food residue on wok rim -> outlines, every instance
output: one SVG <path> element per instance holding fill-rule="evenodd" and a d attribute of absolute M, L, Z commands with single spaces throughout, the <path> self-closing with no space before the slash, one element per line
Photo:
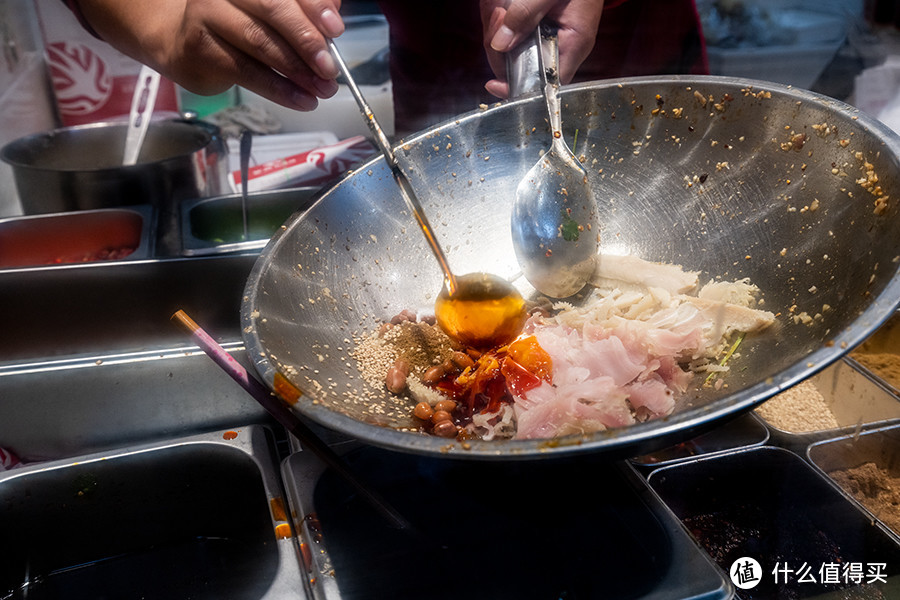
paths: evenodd
<path fill-rule="evenodd" d="M 671 414 L 677 398 L 686 392 L 694 376 L 706 377 L 729 370 L 718 361 L 731 350 L 736 334 L 763 330 L 774 322 L 774 314 L 753 307 L 759 290 L 748 281 L 698 283 L 698 274 L 673 265 L 646 262 L 635 257 L 603 256 L 591 283 L 597 289 L 581 307 L 558 301 L 534 306 L 522 334 L 509 344 L 483 352 L 455 345 L 429 317 L 420 320 L 413 311 L 403 311 L 375 331 L 357 336 L 352 353 L 366 384 L 374 391 L 389 391 L 395 406 L 413 416 L 417 430 L 450 439 L 548 439 L 621 427 Z M 717 388 L 723 385 L 723 379 L 712 377 Z"/>

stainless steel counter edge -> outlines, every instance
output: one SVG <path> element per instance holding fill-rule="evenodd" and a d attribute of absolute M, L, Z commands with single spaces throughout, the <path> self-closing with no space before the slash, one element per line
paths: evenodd
<path fill-rule="evenodd" d="M 197 347 L 186 347 L 117 354 L 101 354 L 4 366 L 0 366 L 0 446 L 12 451 L 25 461 L 56 459 L 174 437 L 253 423 L 271 423 L 268 413 Z M 243 345 L 229 342 L 226 349 L 240 362 L 247 365 Z"/>

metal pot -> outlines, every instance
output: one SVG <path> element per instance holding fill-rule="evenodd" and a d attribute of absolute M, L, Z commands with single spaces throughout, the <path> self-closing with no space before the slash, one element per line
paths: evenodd
<path fill-rule="evenodd" d="M 282 378 L 304 393 L 292 406 L 302 416 L 366 442 L 405 451 L 466 458 L 534 458 L 593 451 L 632 457 L 685 439 L 743 412 L 834 362 L 884 322 L 900 302 L 900 201 L 900 138 L 882 124 L 846 104 L 813 93 L 775 84 L 731 78 L 670 76 L 585 84 L 562 89 L 565 133 L 587 169 L 601 215 L 601 253 L 629 254 L 702 272 L 700 280 L 749 278 L 762 289 L 766 309 L 778 314 L 778 325 L 743 342 L 721 389 L 700 386 L 683 397 L 670 417 L 629 427 L 558 439 L 460 443 L 401 430 L 412 423 L 408 410 L 393 410 L 387 393 L 367 387 L 350 355 L 354 338 L 405 308 L 431 308 L 441 285 L 441 274 L 381 158 L 358 168 L 326 192 L 307 211 L 295 214 L 264 250 L 247 282 L 241 324 L 247 349 L 265 383 L 279 391 Z M 510 278 L 526 297 L 534 293 L 519 272 L 511 241 L 509 220 L 515 185 L 550 142 L 540 97 L 532 96 L 463 115 L 397 146 L 399 155 L 456 273 L 486 271 Z"/>
<path fill-rule="evenodd" d="M 25 214 L 51 213 L 134 205 L 149 205 L 156 208 L 158 233 L 157 250 L 164 254 L 177 254 L 180 249 L 180 218 L 178 206 L 182 200 L 220 194 L 224 188 L 227 174 L 226 147 L 216 127 L 199 121 L 167 120 L 151 122 L 137 164 L 125 167 L 122 163 L 127 124 L 107 122 L 66 128 L 25 136 L 0 148 L 0 157 L 12 167 L 20 200 Z"/>

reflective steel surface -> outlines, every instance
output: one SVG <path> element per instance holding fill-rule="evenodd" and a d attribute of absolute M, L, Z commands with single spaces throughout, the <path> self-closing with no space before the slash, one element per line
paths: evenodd
<path fill-rule="evenodd" d="M 900 282 L 896 278 L 900 253 L 900 221 L 894 196 L 898 187 L 900 139 L 884 126 L 847 105 L 816 94 L 774 84 L 726 78 L 673 76 L 581 85 L 562 89 L 567 138 L 588 172 L 598 204 L 602 254 L 633 254 L 648 260 L 676 263 L 701 272 L 701 280 L 749 278 L 761 288 L 766 309 L 778 314 L 777 327 L 744 341 L 723 388 L 689 391 L 669 418 L 619 430 L 547 441 L 475 442 L 465 444 L 399 431 L 409 420 L 385 416 L 390 400 L 380 392 L 367 390 L 352 358 L 353 339 L 406 308 L 430 308 L 442 279 L 382 160 L 372 160 L 338 183 L 304 214 L 295 214 L 264 250 L 248 280 L 242 308 L 242 329 L 249 356 L 269 386 L 278 372 L 304 392 L 295 410 L 321 424 L 371 443 L 400 450 L 468 458 L 528 458 L 592 451 L 637 455 L 688 438 L 823 369 L 859 343 L 892 313 L 900 300 Z M 541 98 L 533 96 L 469 113 L 399 145 L 399 154 L 456 272 L 485 271 L 508 276 L 526 297 L 534 294 L 517 267 L 508 227 L 515 184 L 535 162 L 542 144 L 532 143 L 532 130 L 544 109 Z M 876 215 L 876 196 L 867 188 L 888 198 L 885 210 Z"/>

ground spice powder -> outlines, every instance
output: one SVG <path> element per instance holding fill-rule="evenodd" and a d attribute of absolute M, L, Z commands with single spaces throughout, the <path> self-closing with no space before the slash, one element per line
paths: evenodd
<path fill-rule="evenodd" d="M 892 353 L 868 353 L 858 352 L 850 355 L 856 360 L 874 374 L 884 380 L 896 389 L 900 390 L 900 355 Z"/>
<path fill-rule="evenodd" d="M 369 385 L 377 389 L 384 389 L 386 372 L 400 358 L 406 360 L 410 367 L 410 373 L 420 379 L 429 367 L 441 364 L 452 356 L 453 350 L 450 338 L 436 325 L 421 321 L 415 322 L 405 321 L 398 324 L 390 324 L 357 340 L 352 355 L 358 362 L 362 376 Z"/>
<path fill-rule="evenodd" d="M 828 475 L 848 493 L 854 497 L 862 504 L 877 518 L 896 533 L 900 533 L 900 473 L 892 473 L 887 469 L 881 468 L 873 462 L 868 462 L 856 467 L 832 471 Z"/>

